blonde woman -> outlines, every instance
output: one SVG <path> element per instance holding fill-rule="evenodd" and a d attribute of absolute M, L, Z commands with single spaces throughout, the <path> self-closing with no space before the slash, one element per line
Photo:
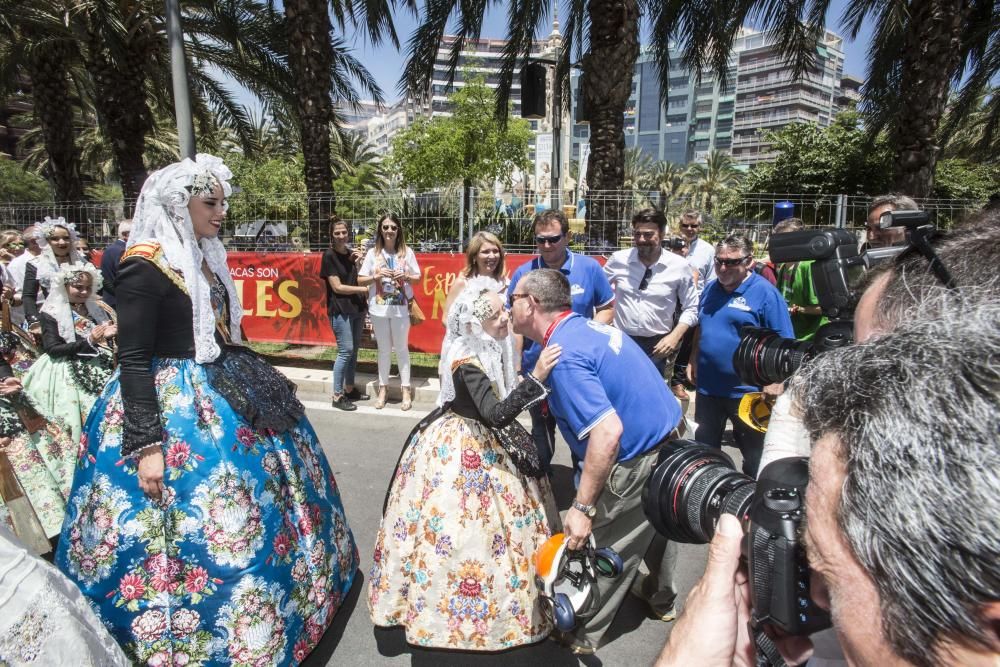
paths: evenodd
<path fill-rule="evenodd" d="M 505 293 L 508 282 L 506 278 L 505 253 L 500 239 L 490 232 L 480 231 L 473 235 L 466 249 L 466 265 L 452 283 L 449 289 L 441 320 L 446 320 L 448 311 L 452 304 L 468 283 L 469 279 L 479 276 L 489 277 L 499 282 L 502 286 L 501 294 Z"/>
<path fill-rule="evenodd" d="M 413 251 L 407 247 L 405 240 L 405 230 L 400 220 L 393 213 L 386 213 L 378 220 L 375 245 L 367 254 L 358 275 L 358 284 L 369 288 L 368 309 L 376 340 L 378 351 L 379 390 L 375 405 L 377 409 L 383 408 L 386 402 L 392 350 L 396 352 L 402 392 L 401 409 L 405 411 L 412 408 L 412 399 L 408 345 L 408 335 L 410 327 L 408 308 L 409 300 L 413 298 L 412 284 L 420 280 L 420 270 Z"/>

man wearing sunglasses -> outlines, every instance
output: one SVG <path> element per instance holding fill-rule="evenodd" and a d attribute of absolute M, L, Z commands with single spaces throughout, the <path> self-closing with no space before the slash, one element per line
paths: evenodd
<path fill-rule="evenodd" d="M 612 254 L 604 268 L 615 294 L 614 324 L 632 338 L 651 359 L 661 375 L 677 351 L 686 332 L 697 325 L 698 296 L 691 270 L 683 258 L 663 250 L 662 243 L 666 228 L 666 218 L 662 212 L 650 208 L 637 211 L 632 218 L 634 248 L 618 251 Z"/>
<path fill-rule="evenodd" d="M 776 330 L 782 337 L 793 338 L 794 334 L 786 302 L 776 288 L 750 268 L 753 248 L 752 242 L 741 234 L 731 234 L 717 244 L 714 262 L 718 278 L 706 286 L 701 296 L 699 307 L 699 326 L 695 334 L 689 372 L 691 382 L 697 387 L 695 419 L 698 425 L 694 439 L 711 446 L 720 447 L 727 420 L 733 423 L 733 439 L 743 455 L 743 472 L 755 478 L 762 452 L 764 435 L 744 424 L 738 415 L 740 400 L 747 393 L 761 391 L 760 387 L 745 384 L 734 368 L 733 359 L 744 326 L 763 327 Z M 781 384 L 764 387 L 766 393 L 777 395 L 781 392 Z"/>
<path fill-rule="evenodd" d="M 571 293 L 571 311 L 609 325 L 614 318 L 614 295 L 599 263 L 592 258 L 569 251 L 569 223 L 565 215 L 559 210 L 547 210 L 535 216 L 533 223 L 538 256 L 517 268 L 511 279 L 507 295 L 513 295 L 518 282 L 530 271 L 544 268 L 557 269 L 569 280 Z M 532 432 L 543 468 L 551 478 L 551 461 L 554 450 L 556 422 L 544 403 L 529 408 L 532 424 Z M 536 342 L 515 334 L 515 352 L 520 358 L 519 374 L 529 373 L 533 369 L 542 347 Z M 513 307 L 513 300 L 508 296 L 508 307 Z"/>

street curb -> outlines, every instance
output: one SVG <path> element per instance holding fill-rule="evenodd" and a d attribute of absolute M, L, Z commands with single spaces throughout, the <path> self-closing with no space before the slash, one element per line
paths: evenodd
<path fill-rule="evenodd" d="M 301 395 L 332 397 L 332 370 L 324 370 L 276 365 L 276 369 L 296 385 Z M 432 405 L 436 403 L 440 388 L 440 383 L 437 377 L 432 378 L 412 376 L 411 381 L 413 403 Z M 377 394 L 378 386 L 377 376 L 366 374 L 356 374 L 356 386 L 364 386 L 366 392 L 374 399 Z M 392 375 L 388 385 L 388 399 L 395 401 L 401 400 L 402 396 L 399 375 Z"/>

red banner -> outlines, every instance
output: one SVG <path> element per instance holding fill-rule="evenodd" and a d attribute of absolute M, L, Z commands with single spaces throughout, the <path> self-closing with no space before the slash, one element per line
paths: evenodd
<path fill-rule="evenodd" d="M 285 342 L 310 345 L 336 345 L 326 310 L 326 291 L 319 272 L 322 253 L 248 253 L 232 252 L 227 256 L 230 272 L 239 292 L 244 311 L 243 327 L 249 339 L 262 342 Z M 444 334 L 441 312 L 449 289 L 457 274 L 465 265 L 465 254 L 418 253 L 416 257 L 421 270 L 421 281 L 413 286 L 417 301 L 428 320 L 410 329 L 409 344 L 412 350 L 433 353 L 439 353 Z M 511 272 L 533 256 L 529 255 L 506 255 L 507 269 Z"/>

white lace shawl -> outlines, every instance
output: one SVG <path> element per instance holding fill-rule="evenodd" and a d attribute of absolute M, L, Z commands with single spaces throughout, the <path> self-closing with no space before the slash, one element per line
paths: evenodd
<path fill-rule="evenodd" d="M 192 195 L 199 196 L 210 190 L 217 180 L 227 198 L 233 193 L 229 181 L 233 175 L 220 158 L 206 154 L 197 154 L 194 160 L 187 158 L 155 172 L 148 177 L 142 188 L 133 218 L 132 229 L 127 247 L 146 241 L 158 241 L 168 265 L 180 272 L 191 300 L 196 362 L 201 363 L 211 362 L 219 356 L 220 349 L 215 339 L 215 316 L 211 303 L 210 287 L 201 269 L 203 259 L 226 287 L 229 299 L 230 335 L 234 342 L 241 342 L 240 327 L 243 311 L 226 262 L 226 250 L 219 238 L 204 238 L 199 242 L 194 235 L 188 205 Z"/>
<path fill-rule="evenodd" d="M 51 276 L 49 294 L 40 310 L 53 318 L 57 323 L 60 337 L 68 343 L 72 343 L 76 337 L 76 331 L 74 326 L 72 309 L 68 297 L 67 280 L 71 280 L 76 274 L 83 272 L 88 273 L 92 280 L 92 291 L 86 303 L 87 310 L 92 320 L 98 324 L 108 321 L 109 317 L 97 302 L 97 295 L 102 285 L 102 273 L 91 264 L 81 262 L 63 266 L 58 272 Z"/>
<path fill-rule="evenodd" d="M 75 228 L 75 224 L 67 222 L 64 218 L 60 217 L 54 219 L 46 216 L 43 222 L 37 224 L 38 229 L 37 238 L 41 251 L 39 255 L 29 260 L 36 268 L 36 276 L 41 286 L 47 291 L 51 290 L 50 282 L 55 274 L 60 271 L 60 265 L 48 240 L 48 236 L 58 227 L 66 229 L 70 236 L 69 264 L 79 264 L 84 261 L 79 254 L 76 245 L 79 236 Z"/>
<path fill-rule="evenodd" d="M 477 301 L 488 292 L 498 293 L 503 290 L 504 284 L 492 278 L 481 276 L 470 279 L 450 309 L 447 318 L 445 339 L 442 345 L 442 357 L 439 369 L 441 388 L 438 399 L 438 406 L 455 399 L 455 391 L 452 369 L 453 362 L 467 358 L 476 358 L 496 388 L 501 399 L 505 398 L 515 386 L 516 373 L 512 359 L 513 355 L 511 339 L 509 335 L 500 342 L 484 331 L 477 313 Z"/>

